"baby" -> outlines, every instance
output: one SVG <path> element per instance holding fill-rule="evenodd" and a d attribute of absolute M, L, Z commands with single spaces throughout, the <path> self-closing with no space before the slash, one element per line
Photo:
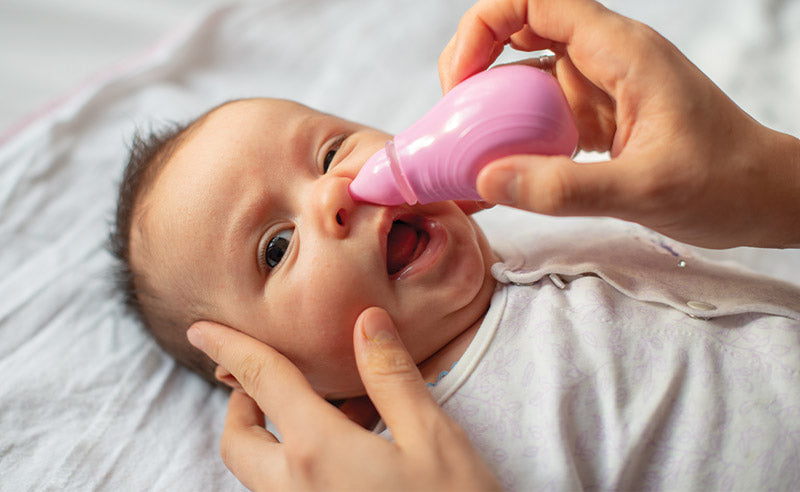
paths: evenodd
<path fill-rule="evenodd" d="M 669 489 L 792 488 L 800 482 L 800 288 L 705 261 L 681 245 L 637 226 L 581 228 L 566 236 L 526 227 L 518 216 L 492 248 L 464 205 L 446 202 L 422 206 L 381 207 L 353 201 L 347 187 L 368 157 L 383 146 L 389 135 L 287 101 L 252 98 L 221 105 L 188 126 L 136 144 L 121 189 L 113 246 L 124 265 L 130 300 L 161 345 L 185 365 L 214 380 L 215 364 L 189 345 L 184 332 L 195 320 L 212 320 L 231 326 L 274 347 L 294 362 L 320 394 L 332 400 L 364 395 L 351 346 L 354 321 L 367 306 L 381 306 L 389 312 L 437 401 L 467 433 L 507 489 Z M 215 378 L 232 384 L 229 374 L 217 368 Z"/>
<path fill-rule="evenodd" d="M 135 145 L 120 195 L 113 249 L 128 267 L 122 278 L 128 284 L 129 298 L 161 346 L 176 359 L 211 380 L 214 364 L 185 340 L 185 330 L 194 321 L 208 319 L 230 325 L 266 342 L 290 358 L 322 395 L 333 400 L 364 394 L 353 356 L 352 329 L 359 312 L 372 305 L 384 306 L 403 329 L 402 337 L 424 373 L 434 379 L 439 372 L 450 367 L 469 342 L 488 307 L 495 283 L 489 272 L 494 257 L 477 224 L 453 202 L 411 207 L 382 207 L 353 202 L 347 187 L 368 157 L 383 146 L 390 135 L 283 100 L 253 99 L 227 103 L 210 111 L 184 129 Z"/>

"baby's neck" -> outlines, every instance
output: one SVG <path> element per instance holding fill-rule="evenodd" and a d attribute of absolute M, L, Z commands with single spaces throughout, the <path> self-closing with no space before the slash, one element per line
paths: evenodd
<path fill-rule="evenodd" d="M 423 361 L 418 366 L 425 383 L 436 383 L 442 372 L 450 371 L 453 366 L 462 356 L 474 338 L 483 320 L 485 312 L 481 317 L 447 344 L 430 357 Z"/>

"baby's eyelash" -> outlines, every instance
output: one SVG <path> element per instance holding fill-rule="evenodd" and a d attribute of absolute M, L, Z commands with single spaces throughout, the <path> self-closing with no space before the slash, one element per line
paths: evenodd
<path fill-rule="evenodd" d="M 328 172 L 337 152 L 338 152 L 348 135 L 341 135 L 334 140 L 328 148 L 323 158 L 323 162 L 322 166 L 323 174 Z"/>

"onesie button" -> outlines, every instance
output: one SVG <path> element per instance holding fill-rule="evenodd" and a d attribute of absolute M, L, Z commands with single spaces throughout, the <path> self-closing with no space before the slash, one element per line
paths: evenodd
<path fill-rule="evenodd" d="M 566 282 L 558 275 L 554 273 L 548 275 L 549 278 L 557 288 L 563 290 L 566 286 Z"/>
<path fill-rule="evenodd" d="M 708 311 L 715 310 L 716 306 L 712 304 L 700 301 L 687 301 L 687 306 L 693 309 L 701 311 Z"/>

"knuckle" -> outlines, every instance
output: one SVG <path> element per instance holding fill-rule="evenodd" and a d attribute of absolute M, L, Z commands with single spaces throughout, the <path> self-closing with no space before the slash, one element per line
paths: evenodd
<path fill-rule="evenodd" d="M 651 52 L 654 46 L 659 46 L 666 45 L 667 43 L 666 39 L 650 26 L 642 22 L 628 19 L 627 24 L 630 38 L 638 38 L 639 43 L 636 45 L 644 47 L 644 51 Z"/>
<path fill-rule="evenodd" d="M 318 462 L 316 449 L 313 444 L 305 442 L 301 444 L 285 444 L 286 448 L 286 456 L 290 474 L 296 478 L 306 482 L 313 482 L 313 478 L 316 473 Z"/>
<path fill-rule="evenodd" d="M 460 444 L 459 448 L 463 448 L 467 446 L 472 446 L 471 440 L 465 430 L 452 420 L 448 419 L 447 427 L 449 428 L 449 433 L 455 442 Z"/>
<path fill-rule="evenodd" d="M 535 182 L 528 188 L 534 190 L 528 196 L 532 203 L 530 205 L 538 212 L 550 215 L 557 215 L 564 212 L 574 205 L 576 195 L 574 182 L 561 166 L 549 166 L 542 168 L 535 178 Z"/>
<path fill-rule="evenodd" d="M 456 443 L 469 442 L 466 432 L 453 420 L 443 412 L 439 412 L 429 419 L 426 425 L 430 427 L 430 431 L 436 442 L 443 442 Z"/>
<path fill-rule="evenodd" d="M 367 358 L 367 365 L 371 374 L 378 377 L 407 378 L 412 381 L 417 376 L 416 367 L 407 355 L 399 350 L 388 347 L 381 347 L 380 349 L 372 351 Z"/>
<path fill-rule="evenodd" d="M 635 193 L 648 201 L 647 203 L 660 202 L 663 197 L 668 196 L 668 182 L 662 179 L 654 173 L 652 173 L 641 176 L 633 193 Z"/>
<path fill-rule="evenodd" d="M 651 169 L 648 173 L 640 175 L 637 180 L 637 186 L 634 190 L 634 193 L 643 198 L 646 203 L 661 209 L 674 199 L 680 200 L 685 196 L 692 192 L 691 186 L 680 186 L 676 187 L 675 180 L 675 172 L 669 172 L 658 169 Z M 676 166 L 664 166 L 674 170 Z"/>
<path fill-rule="evenodd" d="M 264 361 L 256 354 L 249 353 L 244 355 L 241 361 L 237 378 L 246 391 L 256 387 L 264 370 Z"/>

